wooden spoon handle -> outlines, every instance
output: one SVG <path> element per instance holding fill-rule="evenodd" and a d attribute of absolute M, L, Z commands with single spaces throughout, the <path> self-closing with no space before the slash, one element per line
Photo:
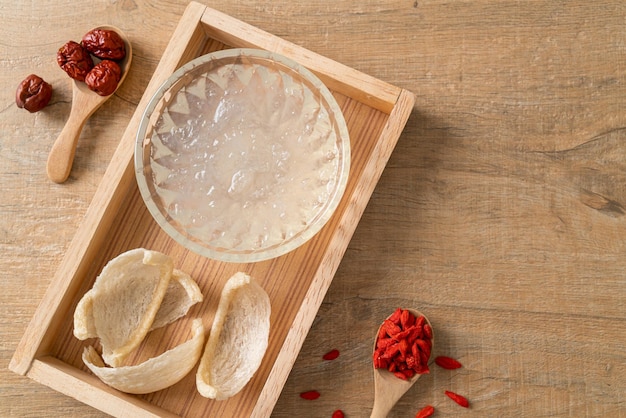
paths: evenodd
<path fill-rule="evenodd" d="M 80 116 L 76 116 L 75 112 L 71 112 L 69 119 L 54 143 L 49 154 L 47 162 L 47 174 L 50 179 L 57 183 L 63 183 L 69 176 L 73 164 L 77 143 L 87 118 Z"/>
<path fill-rule="evenodd" d="M 375 397 L 373 407 L 370 418 L 385 418 L 389 413 L 397 402 L 420 376 L 418 375 L 410 381 L 404 381 L 399 379 L 385 370 L 375 370 L 374 375 Z"/>
<path fill-rule="evenodd" d="M 376 399 L 374 403 L 370 418 L 386 418 L 388 414 L 395 404 L 396 400 L 392 401 L 386 398 L 384 399 Z"/>

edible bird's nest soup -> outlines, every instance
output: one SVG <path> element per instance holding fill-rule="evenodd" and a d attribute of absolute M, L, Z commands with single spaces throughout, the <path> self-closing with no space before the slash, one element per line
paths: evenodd
<path fill-rule="evenodd" d="M 252 255 L 269 251 L 269 255 L 256 257 L 265 258 L 281 254 L 271 249 L 277 249 L 293 240 L 300 241 L 286 247 L 286 252 L 311 237 L 303 236 L 313 224 L 326 222 L 344 190 L 349 162 L 349 145 L 345 123 L 333 98 L 321 95 L 317 85 L 281 61 L 240 53 L 234 56 L 231 51 L 230 57 L 223 62 L 209 61 L 183 76 L 163 94 L 149 118 L 149 125 L 143 138 L 139 138 L 144 152 L 142 176 L 147 176 L 150 198 L 158 208 L 157 216 L 163 216 L 187 241 L 219 253 Z"/>

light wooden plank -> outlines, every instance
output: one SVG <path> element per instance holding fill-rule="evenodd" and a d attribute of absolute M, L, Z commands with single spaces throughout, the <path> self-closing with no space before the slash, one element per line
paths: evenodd
<path fill-rule="evenodd" d="M 135 397 L 121 393 L 105 385 L 94 376 L 73 368 L 53 357 L 42 357 L 33 361 L 32 367 L 28 371 L 27 376 L 40 383 L 55 388 L 62 393 L 101 410 L 113 416 L 131 416 L 139 418 L 173 418 L 177 416 L 154 406 Z"/>
<path fill-rule="evenodd" d="M 202 19 L 208 35 L 229 45 L 238 47 L 259 48 L 278 53 L 292 59 L 306 67 L 318 76 L 328 88 L 358 100 L 386 113 L 392 110 L 400 93 L 400 88 L 389 84 L 301 47 L 213 9 L 208 8 Z"/>
<path fill-rule="evenodd" d="M 621 0 L 434 1 L 376 0 L 244 1 L 212 0 L 203 4 L 418 95 L 414 110 L 361 219 L 273 411 L 272 418 L 289 418 L 303 414 L 326 417 L 339 407 L 349 416 L 368 416 L 373 394 L 369 356 L 373 328 L 397 304 L 416 304 L 435 321 L 439 353 L 457 356 L 466 367 L 455 372 L 435 370 L 399 402 L 389 418 L 412 416 L 425 403 L 436 405 L 437 415 L 593 417 L 626 417 L 624 366 L 626 339 L 625 273 L 626 141 L 626 74 L 624 60 L 626 4 Z M 5 93 L 0 120 L 0 182 L 3 192 L 0 208 L 1 288 L 0 362 L 7 365 L 73 238 L 188 2 L 139 0 L 109 2 L 48 0 L 37 2 L 3 2 L 0 24 L 0 89 Z M 62 186 L 51 184 L 44 173 L 48 151 L 70 113 L 70 82 L 54 61 L 57 48 L 69 39 L 77 39 L 86 29 L 104 23 L 114 24 L 128 33 L 137 51 L 134 69 L 120 90 L 88 122 L 81 138 L 70 180 Z M 0 368 L 0 416 L 105 418 L 110 415 L 4 368 Z M 33 115 L 14 106 L 12 96 L 19 81 L 34 71 L 52 84 L 55 92 L 49 107 Z M 452 389 L 468 396 L 473 406 L 466 412 L 444 396 L 443 390 Z M 86 275 L 91 277 L 103 259 L 124 243 L 110 242 Z M 321 390 L 322 398 L 305 404 L 297 394 L 307 389 Z M 342 353 L 334 362 L 322 362 L 321 354 L 334 347 Z M 61 350 L 73 367 L 82 367 L 72 354 Z M 254 272 L 262 274 L 271 267 L 257 266 Z M 143 223 L 135 232 L 144 236 Z"/>

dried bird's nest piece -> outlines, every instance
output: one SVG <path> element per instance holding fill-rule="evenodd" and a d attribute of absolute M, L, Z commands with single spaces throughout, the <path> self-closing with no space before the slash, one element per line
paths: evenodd
<path fill-rule="evenodd" d="M 177 383 L 200 362 L 196 377 L 196 388 L 203 397 L 219 400 L 227 399 L 242 390 L 259 368 L 268 346 L 271 308 L 269 297 L 263 288 L 248 275 L 240 272 L 232 276 L 223 288 L 208 340 L 205 347 L 205 331 L 201 318 L 195 318 L 191 324 L 191 339 L 157 356 L 136 365 L 124 365 L 124 361 L 141 343 L 149 332 L 173 322 L 186 315 L 193 305 L 204 299 L 196 282 L 187 274 L 174 268 L 170 257 L 161 253 L 140 248 L 119 255 L 106 265 L 92 287 L 79 302 L 74 313 L 74 334 L 78 339 L 98 338 L 102 347 L 102 355 L 92 346 L 85 347 L 82 358 L 86 366 L 105 383 L 123 392 L 141 394 L 157 391 Z"/>
<path fill-rule="evenodd" d="M 173 268 L 173 261 L 165 254 L 140 248 L 119 255 L 106 265 L 92 287 L 79 302 L 74 314 L 74 334 L 78 339 L 99 338 L 102 348 L 102 357 L 91 345 L 83 352 L 83 360 L 87 367 L 103 381 L 116 389 L 130 393 L 148 393 L 168 387 L 182 379 L 198 362 L 206 338 L 201 319 L 195 319 L 192 324 L 192 339 L 156 357 L 134 366 L 121 366 L 128 355 L 141 344 L 148 332 L 173 322 L 186 314 L 193 305 L 204 299 L 196 282 L 187 274 Z"/>
<path fill-rule="evenodd" d="M 196 376 L 196 386 L 201 395 L 212 399 L 223 400 L 235 395 L 247 384 L 259 367 L 267 349 L 270 326 L 270 300 L 265 290 L 249 276 L 243 273 L 237 273 L 228 280 L 223 289 L 211 331 Z"/>

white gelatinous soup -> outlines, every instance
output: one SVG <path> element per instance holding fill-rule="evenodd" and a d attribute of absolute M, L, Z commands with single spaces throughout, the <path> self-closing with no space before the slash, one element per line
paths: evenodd
<path fill-rule="evenodd" d="M 146 141 L 150 145 L 148 163 L 153 190 L 151 198 L 166 212 L 165 216 L 191 239 L 213 249 L 237 252 L 252 252 L 279 246 L 297 236 L 321 216 L 338 191 L 346 163 L 335 120 L 318 93 L 298 75 L 271 61 L 258 62 L 244 57 L 193 75 L 176 91 L 166 94 Z"/>

